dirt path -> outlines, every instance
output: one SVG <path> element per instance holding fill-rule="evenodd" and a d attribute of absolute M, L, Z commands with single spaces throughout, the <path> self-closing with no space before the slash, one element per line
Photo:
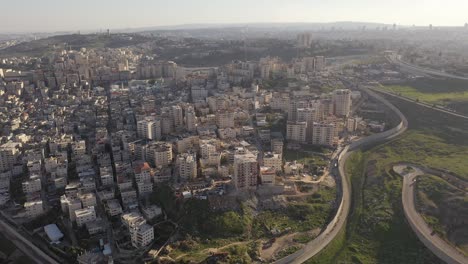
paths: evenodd
<path fill-rule="evenodd" d="M 293 233 L 285 235 L 276 239 L 276 241 L 268 248 L 264 250 L 260 250 L 260 255 L 262 259 L 269 260 L 273 258 L 275 254 L 282 250 L 283 249 L 297 243 L 294 242 L 293 239 L 298 233 L 296 232 L 297 233 Z"/>
<path fill-rule="evenodd" d="M 249 242 L 251 241 L 249 241 L 245 242 L 245 241 L 241 242 L 234 242 L 223 246 L 218 248 L 207 248 L 201 251 L 201 253 L 208 254 L 213 253 L 217 253 L 221 250 L 225 249 L 232 246 L 245 244 Z"/>

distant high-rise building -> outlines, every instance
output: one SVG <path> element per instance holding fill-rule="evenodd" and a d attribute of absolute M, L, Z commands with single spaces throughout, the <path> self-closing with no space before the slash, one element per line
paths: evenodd
<path fill-rule="evenodd" d="M 323 56 L 316 56 L 315 59 L 315 63 L 314 70 L 316 71 L 320 71 L 324 70 L 325 66 L 326 66 L 325 57 Z"/>
<path fill-rule="evenodd" d="M 347 89 L 334 90 L 332 98 L 334 106 L 334 113 L 336 116 L 345 117 L 349 115 L 350 114 L 352 101 L 351 100 L 351 91 Z"/>
<path fill-rule="evenodd" d="M 307 48 L 311 46 L 312 41 L 312 37 L 310 33 L 302 33 L 297 36 L 297 42 L 299 47 L 303 48 Z"/>
<path fill-rule="evenodd" d="M 171 110 L 172 112 L 172 116 L 174 123 L 174 127 L 178 128 L 182 127 L 184 123 L 183 120 L 183 113 L 182 108 L 178 105 L 174 105 L 176 106 L 172 106 Z"/>
<path fill-rule="evenodd" d="M 197 126 L 197 118 L 194 110 L 192 106 L 191 108 L 187 109 L 185 115 L 185 128 L 189 131 L 195 131 Z"/>

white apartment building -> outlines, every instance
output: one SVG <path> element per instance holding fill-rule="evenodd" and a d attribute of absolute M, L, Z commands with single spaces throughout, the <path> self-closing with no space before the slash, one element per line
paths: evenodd
<path fill-rule="evenodd" d="M 320 113 L 319 109 L 315 108 L 300 108 L 298 109 L 297 110 L 297 121 L 300 122 L 306 122 L 307 124 L 306 137 L 306 141 L 311 141 L 312 137 L 312 123 L 320 121 Z"/>
<path fill-rule="evenodd" d="M 114 180 L 113 175 L 109 174 L 103 174 L 105 175 L 101 175 L 101 182 L 103 186 L 110 186 L 114 184 Z"/>
<path fill-rule="evenodd" d="M 140 225 L 130 228 L 131 241 L 133 246 L 137 248 L 141 248 L 149 245 L 154 239 L 154 231 L 153 226 L 152 226 L 145 223 Z"/>
<path fill-rule="evenodd" d="M 307 138 L 306 136 L 307 134 L 307 123 L 305 122 L 288 122 L 287 125 L 287 133 L 286 138 L 288 141 L 292 141 L 301 143 L 305 143 Z"/>
<path fill-rule="evenodd" d="M 145 218 L 138 213 L 133 212 L 131 213 L 127 213 L 122 215 L 122 221 L 129 230 L 131 239 L 132 246 L 139 248 L 144 247 L 150 244 L 154 239 L 154 231 L 153 227 L 147 224 Z"/>
<path fill-rule="evenodd" d="M 335 133 L 335 124 L 331 123 L 317 123 L 317 122 L 313 124 L 313 131 L 312 144 L 317 145 L 333 146 L 335 142 L 334 143 Z"/>
<path fill-rule="evenodd" d="M 276 170 L 273 168 L 263 166 L 261 167 L 260 168 L 260 176 L 262 185 L 273 185 L 275 184 Z"/>
<path fill-rule="evenodd" d="M 135 181 L 138 183 L 143 182 L 147 182 L 151 181 L 151 168 L 148 163 L 144 162 L 145 163 L 137 163 L 134 165 L 134 169 Z"/>
<path fill-rule="evenodd" d="M 75 213 L 75 217 L 78 228 L 79 227 L 83 226 L 85 224 L 96 220 L 96 214 L 94 206 L 92 206 L 85 208 L 76 210 Z"/>
<path fill-rule="evenodd" d="M 208 143 L 202 143 L 200 146 L 200 150 L 201 158 L 205 159 L 208 158 L 211 153 L 215 153 L 216 151 L 216 146 L 214 144 Z"/>
<path fill-rule="evenodd" d="M 82 209 L 82 205 L 81 200 L 80 200 L 76 197 L 68 196 L 63 194 L 60 198 L 62 212 L 65 214 L 67 212 L 71 221 L 75 221 L 76 216 L 75 213 L 76 210 Z"/>
<path fill-rule="evenodd" d="M 141 120 L 137 122 L 137 133 L 139 137 L 144 139 L 159 140 L 161 139 L 162 132 L 161 127 L 161 120 L 156 118 L 152 118 L 154 119 L 149 119 Z"/>
<path fill-rule="evenodd" d="M 112 199 L 107 201 L 106 210 L 106 211 L 111 217 L 116 216 L 120 214 L 122 214 L 122 208 L 118 200 L 116 199 Z"/>
<path fill-rule="evenodd" d="M 363 121 L 362 120 L 362 118 L 358 117 L 354 117 L 352 118 L 348 118 L 346 121 L 346 128 L 348 132 L 355 132 L 358 128 L 359 122 Z"/>
<path fill-rule="evenodd" d="M 23 182 L 22 185 L 22 189 L 25 194 L 28 194 L 36 192 L 41 191 L 41 180 L 39 175 L 32 175 L 29 180 Z"/>
<path fill-rule="evenodd" d="M 188 180 L 195 179 L 197 176 L 197 163 L 196 154 L 188 153 L 183 153 L 178 155 L 177 160 L 177 165 L 179 173 L 179 177 L 184 180 Z"/>
<path fill-rule="evenodd" d="M 96 199 L 96 195 L 93 193 L 84 193 L 79 195 L 79 199 L 81 200 L 82 206 L 84 208 L 90 207 L 92 206 L 96 206 L 97 204 Z"/>
<path fill-rule="evenodd" d="M 282 169 L 282 159 L 280 155 L 274 153 L 268 152 L 264 154 L 263 159 L 263 166 L 271 168 L 275 170 L 276 171 L 281 171 Z"/>
<path fill-rule="evenodd" d="M 341 89 L 333 91 L 332 99 L 334 106 L 334 115 L 342 117 L 346 117 L 350 114 L 352 102 L 351 97 L 351 91 L 347 89 Z"/>
<path fill-rule="evenodd" d="M 197 125 L 197 117 L 192 107 L 191 109 L 186 112 L 185 115 L 185 127 L 187 131 L 192 131 L 190 132 L 196 131 Z"/>
<path fill-rule="evenodd" d="M 132 212 L 128 213 L 122 214 L 121 218 L 122 222 L 126 227 L 130 229 L 130 228 L 135 227 L 142 224 L 146 223 L 146 221 L 143 216 L 142 216 L 137 212 Z"/>
<path fill-rule="evenodd" d="M 138 193 L 140 196 L 145 195 L 152 193 L 153 189 L 153 183 L 150 181 L 139 181 L 141 182 L 137 182 Z"/>
<path fill-rule="evenodd" d="M 272 140 L 271 138 L 271 149 L 273 153 L 280 154 L 281 158 L 282 157 L 283 151 L 283 146 L 284 144 L 282 139 L 277 138 L 273 138 Z"/>
<path fill-rule="evenodd" d="M 146 152 L 147 159 L 153 166 L 158 167 L 165 167 L 171 164 L 172 162 L 173 157 L 172 150 L 172 146 L 170 143 L 162 142 L 156 142 L 149 144 L 146 150 L 147 154 Z"/>
<path fill-rule="evenodd" d="M 216 124 L 218 127 L 219 128 L 224 128 L 235 127 L 235 115 L 233 112 L 223 111 L 218 111 L 216 114 Z"/>
<path fill-rule="evenodd" d="M 43 214 L 44 212 L 43 204 L 42 200 L 32 200 L 34 201 L 29 201 L 25 203 L 24 204 L 25 212 L 27 217 L 30 218 L 34 218 Z"/>
<path fill-rule="evenodd" d="M 255 188 L 257 185 L 259 173 L 258 162 L 256 156 L 251 153 L 244 154 L 234 155 L 234 173 L 233 182 L 236 189 L 242 189 Z"/>
<path fill-rule="evenodd" d="M 20 153 L 21 143 L 17 143 L 9 142 L 0 146 L 0 172 L 6 171 L 12 169 L 14 164 L 15 164 Z"/>
<path fill-rule="evenodd" d="M 180 105 L 175 105 L 171 107 L 171 111 L 174 127 L 179 128 L 183 127 L 184 123 L 183 115 L 183 111 Z"/>
<path fill-rule="evenodd" d="M 77 157 L 84 156 L 86 153 L 86 142 L 84 140 L 80 140 L 72 143 L 72 148 L 74 156 Z"/>
<path fill-rule="evenodd" d="M 293 121 L 300 121 L 297 115 L 298 109 L 302 109 L 310 107 L 309 106 L 309 101 L 307 100 L 302 100 L 296 97 L 297 98 L 293 98 L 290 102 L 288 110 L 288 120 Z"/>

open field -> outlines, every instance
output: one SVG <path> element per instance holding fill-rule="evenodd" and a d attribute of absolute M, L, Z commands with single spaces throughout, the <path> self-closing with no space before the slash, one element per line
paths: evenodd
<path fill-rule="evenodd" d="M 380 87 L 387 91 L 399 94 L 406 97 L 424 102 L 446 106 L 462 113 L 468 113 L 468 82 L 464 81 L 448 80 L 429 80 L 422 79 L 418 80 L 412 81 L 398 85 L 387 85 Z"/>
<path fill-rule="evenodd" d="M 284 152 L 284 159 L 287 161 L 292 161 L 296 160 L 297 162 L 302 163 L 305 165 L 322 166 L 327 166 L 328 164 L 328 160 L 324 157 L 322 155 L 314 154 L 309 153 L 304 151 L 288 150 L 286 149 Z"/>
<path fill-rule="evenodd" d="M 428 109 L 398 99 L 388 98 L 393 103 L 403 112 L 408 119 L 410 127 L 407 133 L 393 141 L 360 154 L 356 153 L 347 163 L 348 174 L 351 178 L 353 197 L 352 211 L 350 215 L 343 235 L 338 236 L 334 242 L 316 257 L 308 262 L 312 263 L 442 263 L 418 239 L 406 222 L 401 203 L 401 196 L 402 178 L 392 172 L 392 165 L 401 162 L 410 162 L 436 168 L 447 169 L 456 173 L 462 178 L 468 179 L 468 139 L 468 122 Z"/>

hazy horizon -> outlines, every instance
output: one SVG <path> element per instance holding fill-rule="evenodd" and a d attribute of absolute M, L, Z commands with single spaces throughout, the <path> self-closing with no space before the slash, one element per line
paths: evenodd
<path fill-rule="evenodd" d="M 54 0 L 33 1 L 29 0 L 9 1 L 1 6 L 7 11 L 0 18 L 0 32 L 6 33 L 21 32 L 30 32 L 83 31 L 93 31 L 101 29 L 119 29 L 142 28 L 201 24 L 203 25 L 218 24 L 296 23 L 312 23 L 357 22 L 426 26 L 430 24 L 437 26 L 463 26 L 468 20 L 463 10 L 468 10 L 468 1 L 458 0 L 446 0 L 442 6 L 438 0 L 416 0 L 412 2 L 397 0 L 391 2 L 364 0 L 345 1 L 341 0 L 330 0 L 325 3 L 317 0 L 304 0 L 286 1 L 272 0 L 265 3 L 242 0 L 234 1 L 222 0 L 215 1 L 205 0 L 175 0 L 170 3 L 158 0 L 138 0 L 130 2 L 119 0 L 103 0 L 99 1 L 83 0 L 76 4 Z"/>

